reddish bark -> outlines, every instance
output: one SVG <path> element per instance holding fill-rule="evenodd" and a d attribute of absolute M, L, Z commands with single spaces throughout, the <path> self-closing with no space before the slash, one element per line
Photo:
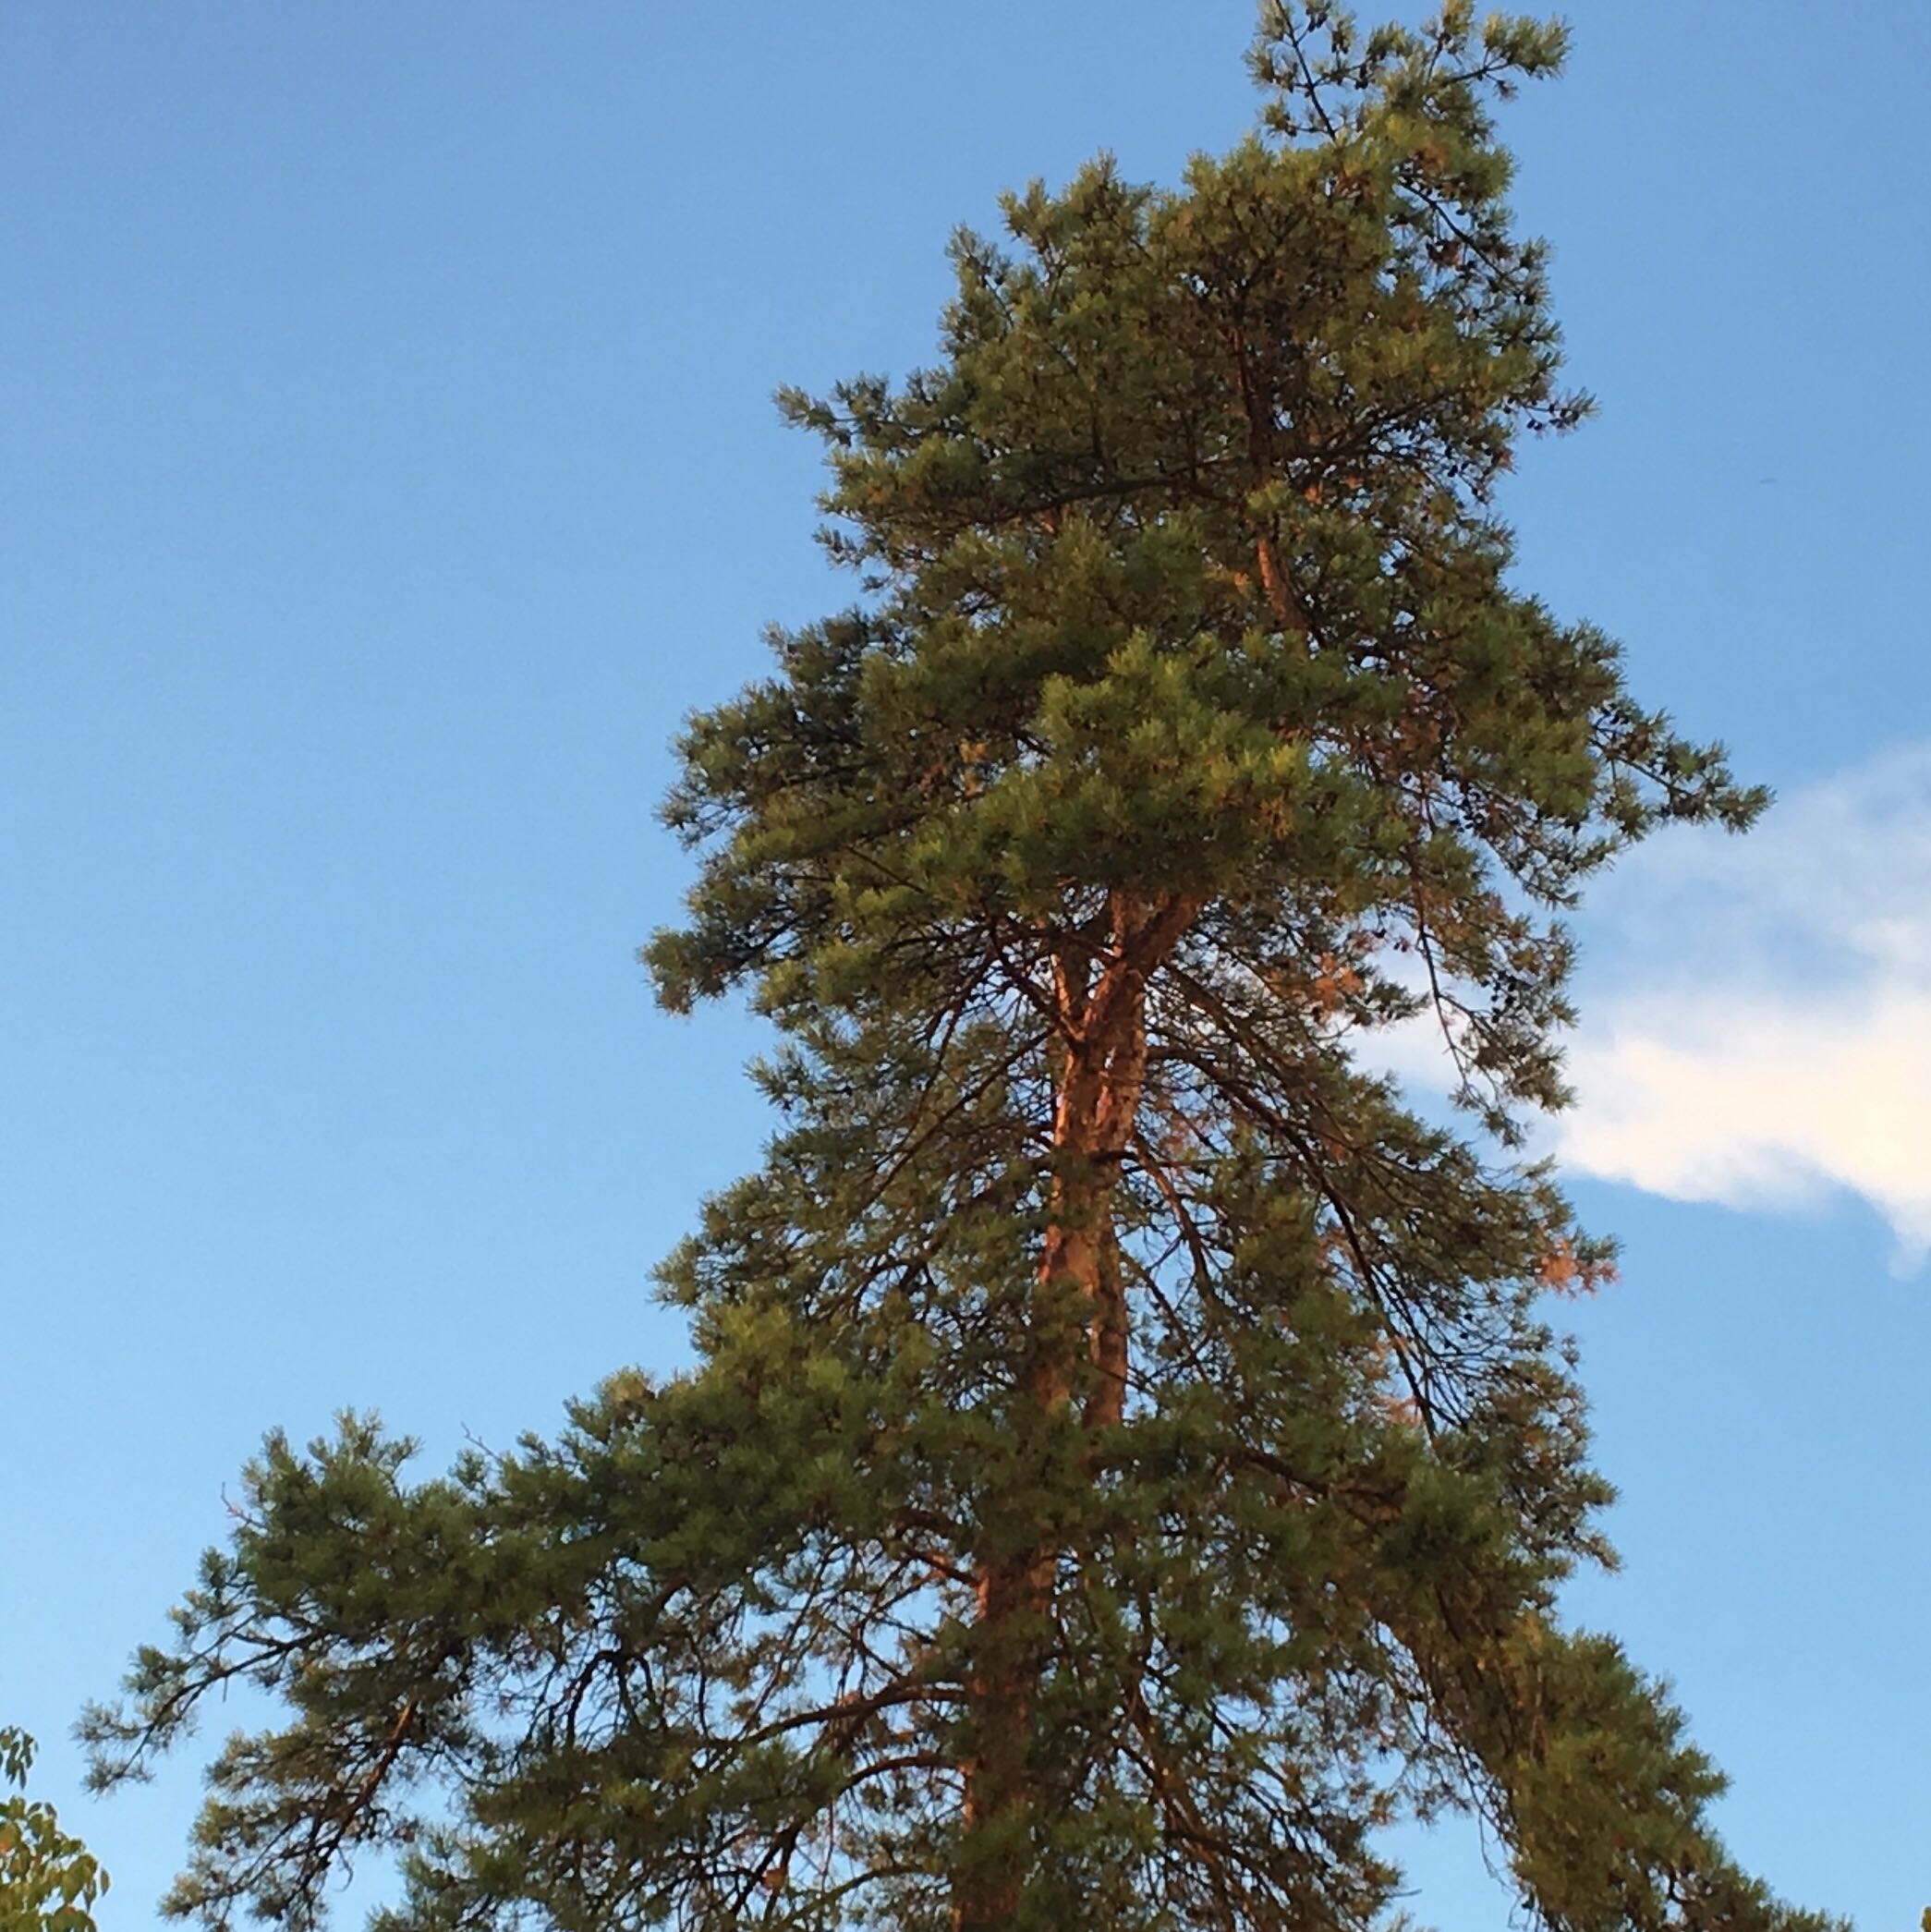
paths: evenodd
<path fill-rule="evenodd" d="M 1138 1115 L 1147 1070 L 1146 994 L 1148 978 L 1179 942 L 1198 905 L 1178 894 L 1149 906 L 1116 893 L 1109 908 L 1110 945 L 1097 960 L 1069 942 L 1057 971 L 1061 1058 L 1052 1136 L 1055 1169 L 1034 1295 L 1035 1355 L 1026 1391 L 1043 1413 L 1065 1408 L 1079 1379 L 1079 1353 L 1092 1364 L 1081 1416 L 1088 1429 L 1103 1431 L 1123 1420 L 1128 1382 L 1130 1326 L 1113 1209 L 1116 1176 Z M 1026 1825 L 1036 1798 L 1030 1766 L 1034 1707 L 1049 1652 L 1052 1586 L 1062 1553 L 1045 1543 L 982 1562 L 978 1587 L 977 1667 L 971 1686 L 976 1750 L 966 1768 L 966 1858 L 952 1913 L 955 1932 L 994 1932 L 1012 1924 L 1023 1896 L 1028 1862 Z M 1066 1319 L 1069 1302 L 1080 1311 L 1077 1323 Z"/>

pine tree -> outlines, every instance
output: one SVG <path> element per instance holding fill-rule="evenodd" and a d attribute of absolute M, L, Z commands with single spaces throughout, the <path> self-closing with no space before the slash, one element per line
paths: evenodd
<path fill-rule="evenodd" d="M 1451 1811 L 1485 1819 L 1526 1909 L 1557 1932 L 1798 1932 L 1828 1922 L 1779 1905 L 1723 1853 L 1706 1820 L 1720 1779 L 1613 1640 L 1561 1628 L 1555 1598 L 1576 1564 L 1609 1561 L 1572 1357 L 1546 1310 L 1610 1267 L 1517 1138 L 1524 1111 L 1561 1105 L 1568 908 L 1590 873 L 1664 819 L 1747 823 L 1761 798 L 1628 691 L 1617 646 L 1518 589 L 1493 493 L 1523 436 L 1575 425 L 1587 402 L 1562 387 L 1541 247 L 1514 231 L 1493 105 L 1561 61 L 1561 30 L 1449 3 L 1426 30 L 1360 32 L 1337 6 L 1268 3 L 1253 56 L 1262 128 L 1169 190 L 1130 185 L 1109 160 L 1006 200 L 1002 244 L 962 234 L 939 361 L 900 386 L 869 377 L 783 407 L 828 446 L 827 546 L 863 585 L 851 610 L 774 640 L 775 673 L 687 727 L 669 820 L 701 855 L 687 922 L 647 953 L 670 1007 L 747 990 L 782 1043 L 756 1074 L 781 1121 L 762 1169 L 714 1201 L 663 1280 L 692 1319 L 701 1364 L 674 1379 L 619 1374 L 552 1440 L 406 1480 L 409 1445 L 357 1418 L 303 1452 L 274 1438 L 249 1475 L 245 1518 L 93 1732 L 103 1781 L 140 1773 L 229 1679 L 266 1685 L 286 1722 L 227 1745 L 175 1910 L 225 1927 L 244 1912 L 302 1932 L 352 1854 L 398 1849 L 408 1884 L 385 1932 L 492 1927 L 1348 1932 L 1401 1923 L 1386 1826 Z M 1468 1127 L 1434 1124 L 1363 1064 L 1362 1043 L 1403 1022 L 1439 1027 Z"/>

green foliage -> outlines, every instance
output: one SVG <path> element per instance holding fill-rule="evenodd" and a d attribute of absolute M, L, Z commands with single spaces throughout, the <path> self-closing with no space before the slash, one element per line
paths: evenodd
<path fill-rule="evenodd" d="M 24 1787 L 35 1756 L 34 1741 L 17 1729 L 0 1728 L 0 1932 L 97 1932 L 92 1908 L 108 1889 L 109 1878 L 81 1841 L 63 1832 L 53 1806 L 26 1798 Z"/>
<path fill-rule="evenodd" d="M 781 1122 L 761 1171 L 715 1200 L 662 1279 L 692 1320 L 702 1366 L 674 1381 L 619 1376 L 550 1440 L 412 1482 L 407 1444 L 358 1418 L 303 1452 L 274 1438 L 249 1474 L 240 1525 L 93 1732 L 103 1781 L 137 1774 L 233 1679 L 272 1691 L 286 1722 L 225 1746 L 176 1913 L 317 1926 L 332 1873 L 370 1849 L 399 1853 L 409 1882 L 384 1931 L 856 1926 L 1359 1931 L 1397 1922 L 1383 1828 L 1404 1816 L 1476 1813 L 1504 1849 L 1523 1908 L 1554 1932 L 1818 1932 L 1731 1865 L 1706 1822 L 1719 1781 L 1665 1695 L 1608 1639 L 1559 1627 L 1556 1592 L 1578 1563 L 1608 1561 L 1580 1393 L 1546 1304 L 1609 1270 L 1546 1174 L 1512 1153 L 1522 1110 L 1557 1105 L 1570 948 L 1560 917 L 1592 872 L 1665 818 L 1747 824 L 1761 798 L 1628 690 L 1615 644 L 1520 590 L 1493 492 L 1523 435 L 1573 426 L 1538 245 L 1515 235 L 1492 103 L 1561 61 L 1560 30 L 1449 5 L 1428 29 L 1360 33 L 1336 7 L 1267 6 L 1255 53 L 1262 129 L 1169 191 L 1129 185 L 1108 162 L 1008 199 L 1002 244 L 965 234 L 935 367 L 783 402 L 829 448 L 828 547 L 863 583 L 854 609 L 775 640 L 774 675 L 689 725 L 669 820 L 702 855 L 687 921 L 648 952 L 671 1007 L 742 989 L 782 1033 L 759 1077 Z M 1439 1027 L 1472 1130 L 1430 1125 L 1359 1063 L 1363 1039 L 1415 1020 Z"/>

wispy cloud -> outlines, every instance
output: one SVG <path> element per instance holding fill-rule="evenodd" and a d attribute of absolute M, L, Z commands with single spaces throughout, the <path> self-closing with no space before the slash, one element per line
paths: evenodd
<path fill-rule="evenodd" d="M 1597 895 L 1585 929 L 1584 1021 L 1569 1060 L 1579 1103 L 1557 1126 L 1557 1149 L 1563 1167 L 1677 1198 L 1754 1208 L 1802 1207 L 1840 1188 L 1861 1197 L 1883 1215 L 1896 1236 L 1900 1266 L 1917 1266 L 1931 1250 L 1931 746 L 1890 754 L 1856 772 L 1791 794 L 1743 840 L 1699 832 L 1666 835 L 1631 859 Z"/>

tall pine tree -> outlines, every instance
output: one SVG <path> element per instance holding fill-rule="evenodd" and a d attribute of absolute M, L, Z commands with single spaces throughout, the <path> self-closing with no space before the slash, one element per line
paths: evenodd
<path fill-rule="evenodd" d="M 230 1678 L 266 1685 L 286 1722 L 226 1746 L 176 1909 L 210 1924 L 316 1925 L 331 1876 L 365 1847 L 400 1850 L 408 1885 L 384 1932 L 888 1927 L 903 1932 L 1357 1932 L 1399 1922 L 1386 1826 L 1455 1810 L 1485 1819 L 1526 1908 L 1557 1932 L 1794 1932 L 1827 1921 L 1779 1906 L 1721 1852 L 1706 1817 L 1720 1780 L 1613 1640 L 1560 1627 L 1556 1594 L 1576 1563 L 1608 1561 L 1573 1363 L 1542 1310 L 1608 1269 L 1544 1173 L 1512 1152 L 1522 1111 L 1561 1104 L 1567 907 L 1589 873 L 1663 819 L 1747 822 L 1760 799 L 1626 689 L 1617 647 L 1513 587 L 1512 539 L 1490 503 L 1522 435 L 1573 426 L 1538 246 L 1514 232 L 1492 104 L 1561 60 L 1561 30 L 1450 3 L 1427 28 L 1360 33 L 1338 6 L 1269 3 L 1253 56 L 1262 128 L 1169 191 L 1128 184 L 1109 161 L 1006 200 L 1003 244 L 962 235 L 939 362 L 899 386 L 868 377 L 784 407 L 829 447 L 829 548 L 863 580 L 853 609 L 775 641 L 774 675 L 689 725 L 669 820 L 702 856 L 687 922 L 648 950 L 669 1006 L 747 989 L 783 1042 L 757 1075 L 782 1121 L 762 1170 L 716 1200 L 663 1279 L 693 1320 L 701 1366 L 671 1380 L 619 1375 L 553 1440 L 407 1482 L 407 1445 L 358 1420 L 303 1453 L 274 1439 L 250 1474 L 245 1518 L 94 1733 L 103 1780 L 140 1772 Z M 1361 1041 L 1420 1021 L 1438 1027 L 1471 1127 L 1444 1132 L 1362 1065 Z"/>

